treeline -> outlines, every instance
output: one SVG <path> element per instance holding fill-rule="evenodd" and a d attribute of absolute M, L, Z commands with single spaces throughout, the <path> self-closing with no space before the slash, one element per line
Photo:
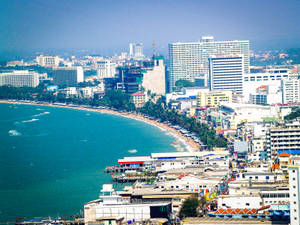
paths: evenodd
<path fill-rule="evenodd" d="M 63 93 L 59 93 L 47 92 L 45 86 L 41 85 L 35 88 L 29 87 L 20 87 L 4 86 L 0 86 L 0 99 L 6 99 L 38 101 L 53 103 L 57 102 L 61 103 L 81 105 L 101 106 L 112 107 L 116 109 L 122 110 L 133 111 L 135 110 L 135 106 L 130 100 L 130 96 L 127 94 L 119 90 L 115 91 L 108 91 L 105 96 L 99 99 L 95 98 L 89 99 L 91 98 L 86 98 L 75 96 L 67 96 Z"/>
<path fill-rule="evenodd" d="M 178 125 L 183 128 L 198 135 L 202 142 L 210 148 L 215 146 L 218 147 L 226 147 L 227 143 L 225 139 L 216 135 L 215 130 L 207 125 L 199 122 L 194 118 L 188 117 L 186 115 L 177 113 L 175 110 L 169 110 L 160 98 L 156 103 L 149 101 L 140 109 L 136 109 L 134 104 L 131 101 L 129 95 L 119 90 L 106 92 L 105 96 L 98 99 L 96 98 L 88 99 L 90 98 L 83 98 L 76 96 L 67 96 L 63 93 L 57 93 L 47 92 L 44 86 L 40 84 L 37 88 L 23 87 L 0 86 L 0 99 L 30 100 L 53 103 L 57 102 L 62 103 L 79 105 L 102 106 L 113 108 L 119 110 L 123 110 L 131 112 L 135 111 L 162 121 L 168 121 L 174 125 Z"/>
<path fill-rule="evenodd" d="M 284 120 L 292 120 L 297 118 L 300 117 L 300 108 L 296 108 L 296 109 L 286 116 L 285 115 Z"/>
<path fill-rule="evenodd" d="M 168 121 L 174 125 L 178 125 L 183 128 L 198 135 L 202 142 L 210 148 L 215 146 L 218 147 L 227 147 L 227 143 L 225 139 L 221 137 L 217 136 L 215 130 L 207 125 L 199 122 L 193 117 L 188 117 L 184 114 L 177 113 L 174 109 L 170 110 L 165 107 L 161 99 L 160 99 L 155 103 L 149 101 L 138 111 L 142 113 L 150 116 L 160 120 L 163 122 Z"/>

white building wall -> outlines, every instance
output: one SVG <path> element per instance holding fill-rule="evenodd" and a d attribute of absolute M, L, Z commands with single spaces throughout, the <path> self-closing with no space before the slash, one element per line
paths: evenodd
<path fill-rule="evenodd" d="M 291 225 L 299 225 L 300 223 L 300 183 L 299 166 L 293 166 L 289 167 L 289 175 L 290 195 L 290 215 Z"/>
<path fill-rule="evenodd" d="M 243 90 L 243 82 L 244 64 L 243 55 L 214 55 L 209 58 L 209 81 L 211 90 L 230 90 L 238 94 L 242 94 Z"/>
<path fill-rule="evenodd" d="M 154 64 L 153 69 L 145 71 L 147 72 L 145 73 L 143 73 L 143 81 L 142 85 L 145 89 L 146 91 L 150 90 L 152 94 L 153 93 L 154 93 L 158 95 L 165 95 L 166 91 L 165 72 L 165 67 L 163 61 L 163 59 L 154 59 Z"/>
<path fill-rule="evenodd" d="M 84 72 L 82 67 L 77 67 L 77 83 L 84 82 Z"/>
<path fill-rule="evenodd" d="M 284 104 L 289 103 L 291 103 L 300 102 L 300 80 L 296 79 L 291 79 L 293 80 L 282 80 L 282 100 Z"/>
<path fill-rule="evenodd" d="M 21 71 L 14 71 L 6 73 L 0 73 L 0 86 L 5 85 L 10 85 L 16 87 L 21 87 L 25 86 L 30 87 L 35 87 L 39 85 L 39 74 L 33 71 L 23 70 L 19 70 Z"/>
<path fill-rule="evenodd" d="M 109 78 L 114 78 L 116 74 L 116 72 L 117 64 L 112 62 L 111 60 L 102 60 L 104 61 L 97 62 L 98 66 L 97 73 L 98 79 Z"/>
<path fill-rule="evenodd" d="M 254 208 L 257 209 L 262 207 L 262 201 L 261 197 L 257 196 L 219 196 L 218 199 L 218 208 L 230 208 L 234 209 L 238 208 L 243 209 L 245 208 L 250 209 Z"/>

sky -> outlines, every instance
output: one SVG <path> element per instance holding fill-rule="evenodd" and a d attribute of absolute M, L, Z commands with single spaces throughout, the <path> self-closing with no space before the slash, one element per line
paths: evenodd
<path fill-rule="evenodd" d="M 166 51 L 169 43 L 178 41 L 183 42 L 199 40 L 204 35 L 212 35 L 217 40 L 250 40 L 251 48 L 258 49 L 300 47 L 300 31 L 299 27 L 300 17 L 300 0 L 191 0 L 0 0 L 0 51 L 17 51 L 55 49 L 76 50 L 93 49 L 109 53 L 124 51 L 128 51 L 128 43 L 133 42 L 143 42 L 146 49 L 151 49 L 151 44 L 155 40 L 159 51 Z"/>

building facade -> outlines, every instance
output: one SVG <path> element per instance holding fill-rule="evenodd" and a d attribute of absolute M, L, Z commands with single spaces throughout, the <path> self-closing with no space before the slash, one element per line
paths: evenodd
<path fill-rule="evenodd" d="M 130 43 L 129 46 L 129 57 L 136 59 L 140 59 L 144 58 L 143 49 L 143 43 Z"/>
<path fill-rule="evenodd" d="M 293 165 L 289 167 L 289 183 L 290 189 L 289 187 L 290 195 L 289 193 L 290 199 L 290 224 L 293 225 L 299 225 L 300 223 L 300 174 L 299 165 Z"/>
<path fill-rule="evenodd" d="M 192 42 L 182 43 L 178 42 L 169 44 L 169 50 L 170 66 L 169 79 L 170 91 L 172 91 L 175 86 L 175 82 L 181 79 L 188 80 L 194 82 L 195 77 L 200 77 L 203 73 L 207 79 L 209 72 L 209 62 L 208 60 L 210 56 L 218 54 L 242 54 L 244 59 L 244 73 L 249 73 L 250 69 L 249 46 L 249 40 L 241 41 L 214 41 L 213 37 L 203 37 L 199 42 Z"/>
<path fill-rule="evenodd" d="M 49 56 L 39 55 L 41 56 L 37 56 L 36 59 L 37 64 L 44 67 L 58 67 L 60 62 L 63 59 L 61 59 L 57 56 Z"/>
<path fill-rule="evenodd" d="M 163 57 L 154 57 L 154 64 L 152 68 L 151 69 L 142 71 L 143 73 L 143 80 L 142 85 L 145 89 L 147 91 L 152 91 L 150 92 L 159 95 L 165 95 L 166 91 L 165 72 L 165 68 L 163 60 Z"/>
<path fill-rule="evenodd" d="M 114 78 L 116 76 L 117 70 L 116 72 L 117 64 L 113 62 L 110 60 L 105 60 L 97 62 L 98 69 L 97 70 L 97 75 L 98 79 L 110 78 Z"/>
<path fill-rule="evenodd" d="M 284 104 L 289 103 L 296 103 L 300 102 L 300 80 L 296 79 L 287 79 L 281 81 L 282 86 L 282 101 Z"/>
<path fill-rule="evenodd" d="M 84 75 L 83 68 L 81 67 L 58 67 L 53 69 L 53 80 L 54 84 L 59 85 L 73 86 L 78 84 L 79 83 L 84 81 Z"/>
<path fill-rule="evenodd" d="M 211 90 L 230 90 L 238 94 L 242 94 L 243 88 L 242 84 L 243 80 L 244 66 L 243 59 L 243 55 L 215 55 L 209 58 L 209 84 Z"/>
<path fill-rule="evenodd" d="M 132 94 L 131 95 L 131 99 L 137 109 L 138 108 L 143 107 L 143 106 L 146 102 L 146 95 L 142 93 L 137 93 L 139 92 Z"/>
<path fill-rule="evenodd" d="M 11 71 L 3 73 L 0 73 L 0 86 L 7 85 L 17 87 L 21 87 L 25 86 L 30 87 L 35 87 L 39 85 L 39 75 L 38 73 L 34 71 L 23 70 L 20 70 L 16 71 Z"/>
<path fill-rule="evenodd" d="M 217 106 L 221 103 L 223 102 L 232 103 L 233 95 L 232 91 L 207 91 L 207 89 L 203 89 L 203 91 L 201 91 L 198 93 L 197 100 L 197 105 L 198 107 L 213 106 L 213 107 Z"/>
<path fill-rule="evenodd" d="M 294 154 L 298 154 L 299 148 L 300 150 L 300 124 L 299 122 L 295 122 L 290 124 L 286 124 L 282 127 L 271 128 L 267 137 L 267 144 L 269 141 L 269 147 L 271 151 L 272 156 L 275 157 L 280 154 L 284 152 L 294 155 Z"/>

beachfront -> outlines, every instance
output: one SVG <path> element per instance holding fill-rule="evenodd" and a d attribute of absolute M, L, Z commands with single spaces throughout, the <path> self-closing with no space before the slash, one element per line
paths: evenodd
<path fill-rule="evenodd" d="M 127 112 L 120 112 L 109 109 L 88 108 L 81 106 L 77 106 L 59 105 L 48 103 L 47 104 L 43 103 L 28 102 L 14 101 L 4 100 L 0 100 L 0 103 L 15 104 L 37 105 L 40 105 L 52 107 L 58 107 L 62 108 L 77 109 L 101 113 L 105 113 L 126 117 L 132 119 L 139 120 L 169 132 L 185 146 L 186 150 L 190 152 L 194 152 L 199 151 L 200 147 L 201 146 L 197 143 L 191 138 L 184 135 L 178 130 L 169 126 L 168 125 L 145 117 L 139 114 L 135 114 Z"/>

